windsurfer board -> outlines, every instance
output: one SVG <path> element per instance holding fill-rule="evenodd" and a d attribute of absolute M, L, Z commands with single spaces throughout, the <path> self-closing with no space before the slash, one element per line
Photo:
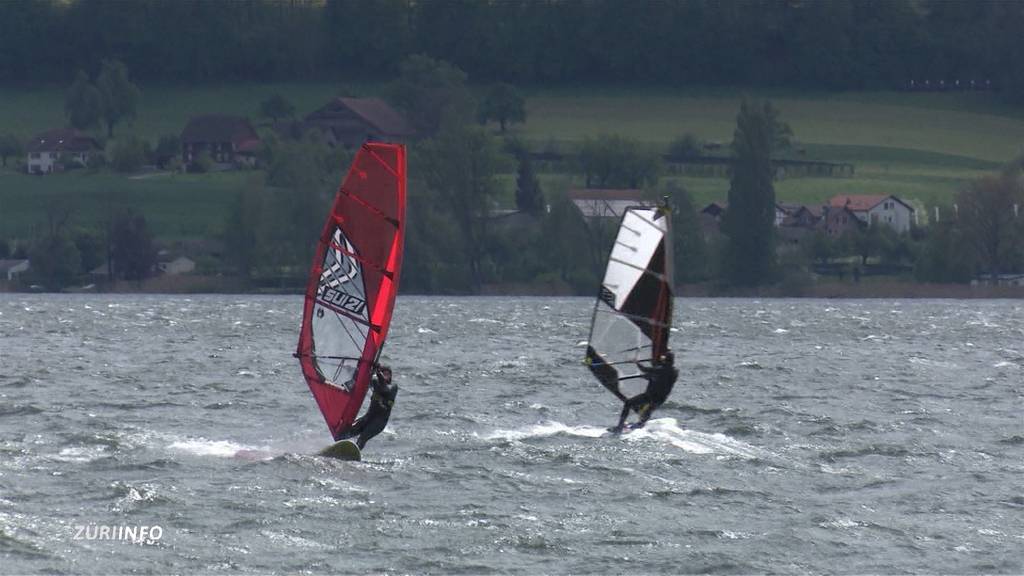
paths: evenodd
<path fill-rule="evenodd" d="M 337 442 L 319 452 L 319 455 L 332 458 L 348 461 L 361 461 L 361 452 L 357 444 L 348 439 Z"/>

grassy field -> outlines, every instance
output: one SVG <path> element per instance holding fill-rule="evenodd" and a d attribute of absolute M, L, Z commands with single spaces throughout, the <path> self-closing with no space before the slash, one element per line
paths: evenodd
<path fill-rule="evenodd" d="M 812 93 L 779 90 L 756 92 L 751 97 L 769 97 L 791 127 L 805 158 L 854 163 L 855 176 L 844 178 L 787 178 L 775 183 L 781 201 L 819 204 L 836 194 L 895 194 L 922 208 L 947 203 L 965 183 L 1020 155 L 1024 144 L 1024 111 L 1006 106 L 994 94 Z M 158 176 L 140 179 L 105 173 L 74 172 L 37 178 L 0 170 L 0 237 L 26 237 L 47 220 L 47 210 L 54 205 L 73 207 L 75 220 L 83 225 L 103 221 L 113 206 L 131 206 L 145 214 L 158 235 L 166 238 L 219 233 L 234 194 L 245 189 L 260 173 Z M 613 88 L 527 89 L 528 123 L 512 127 L 512 132 L 541 147 L 551 142 L 571 145 L 589 136 L 616 133 L 659 147 L 686 133 L 727 145 L 731 138 L 743 93 L 728 88 L 675 90 Z M 154 141 L 162 134 L 179 133 L 191 115 L 213 112 L 255 115 L 260 102 L 276 92 L 294 103 L 300 116 L 314 110 L 337 94 L 380 95 L 380 85 L 321 83 L 182 87 L 145 86 L 136 120 L 117 129 L 116 134 L 131 133 Z M 64 86 L 27 89 L 5 89 L 0 96 L 0 133 L 14 133 L 23 137 L 63 124 Z M 727 197 L 727 179 L 670 176 L 690 190 L 699 205 Z M 578 176 L 543 175 L 544 189 L 553 191 L 580 184 Z M 502 200 L 510 204 L 515 180 L 510 174 L 500 179 L 507 190 Z"/>
<path fill-rule="evenodd" d="M 33 176 L 6 171 L 0 173 L 0 238 L 30 238 L 47 226 L 51 214 L 59 218 L 65 212 L 71 214 L 67 224 L 77 228 L 100 229 L 119 209 L 130 208 L 143 214 L 154 235 L 165 240 L 194 237 L 213 237 L 220 234 L 229 208 L 238 193 L 247 189 L 254 179 L 261 180 L 262 174 L 255 172 L 227 172 L 202 175 L 180 174 L 160 174 L 142 178 L 131 178 L 116 174 L 79 171 L 43 176 Z"/>

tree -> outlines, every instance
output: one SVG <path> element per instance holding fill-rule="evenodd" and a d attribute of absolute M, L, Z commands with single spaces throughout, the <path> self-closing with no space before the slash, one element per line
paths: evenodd
<path fill-rule="evenodd" d="M 579 167 L 583 174 L 588 187 L 593 186 L 605 188 L 641 188 L 656 183 L 661 169 L 660 159 L 653 149 L 643 147 L 637 142 L 618 135 L 602 135 L 595 138 L 586 138 L 581 146 L 578 158 Z"/>
<path fill-rule="evenodd" d="M 478 111 L 478 119 L 483 125 L 490 120 L 495 120 L 499 122 L 501 132 L 505 133 L 507 124 L 515 122 L 522 123 L 526 122 L 525 100 L 514 86 L 504 83 L 497 83 L 490 87 L 481 102 Z"/>
<path fill-rule="evenodd" d="M 0 136 L 0 158 L 2 158 L 2 165 L 6 168 L 8 157 L 15 157 L 24 155 L 24 146 L 18 137 L 12 134 L 4 134 Z"/>
<path fill-rule="evenodd" d="M 127 69 L 123 63 L 116 60 L 104 60 L 96 82 L 96 86 L 101 96 L 102 106 L 102 113 L 107 125 L 107 137 L 113 137 L 113 130 L 115 125 L 125 119 L 134 118 L 140 95 L 138 87 L 129 80 Z"/>
<path fill-rule="evenodd" d="M 815 230 L 810 239 L 805 245 L 806 255 L 811 261 L 823 264 L 826 264 L 831 257 L 835 254 L 836 250 L 835 244 L 829 236 L 822 230 Z"/>
<path fill-rule="evenodd" d="M 260 116 L 268 118 L 275 123 L 280 119 L 289 118 L 294 114 L 295 108 L 293 104 L 278 93 L 260 103 Z"/>
<path fill-rule="evenodd" d="M 997 176 L 985 176 L 974 181 L 957 195 L 958 217 L 957 225 L 963 235 L 964 240 L 970 245 L 984 271 L 995 277 L 1001 273 L 1008 272 L 1019 265 L 1020 252 L 1024 238 L 1020 211 L 1024 198 L 1018 172 L 1009 171 Z"/>
<path fill-rule="evenodd" d="M 105 247 L 103 239 L 98 235 L 91 231 L 79 230 L 74 235 L 73 242 L 80 255 L 80 261 L 82 272 L 88 272 L 103 264 L 105 257 Z"/>
<path fill-rule="evenodd" d="M 702 143 L 693 133 L 687 133 L 682 136 L 675 139 L 669 146 L 668 153 L 672 158 L 690 158 L 700 156 L 702 151 Z"/>
<path fill-rule="evenodd" d="M 544 211 L 545 205 L 544 195 L 537 177 L 534 171 L 529 152 L 524 150 L 518 155 L 518 164 L 516 182 L 516 205 L 519 210 L 535 216 L 540 214 Z"/>
<path fill-rule="evenodd" d="M 698 282 L 708 278 L 707 256 L 707 247 L 703 237 L 697 209 L 690 194 L 684 187 L 671 183 L 666 189 L 672 208 L 673 255 L 676 282 Z"/>
<path fill-rule="evenodd" d="M 122 137 L 110 144 L 109 151 L 110 164 L 116 172 L 129 173 L 137 171 L 142 167 L 146 160 L 145 146 L 143 142 L 133 135 L 128 137 Z"/>
<path fill-rule="evenodd" d="M 102 97 L 99 91 L 90 81 L 84 71 L 79 70 L 76 77 L 65 98 L 65 114 L 72 127 L 82 130 L 86 130 L 97 127 L 103 114 L 103 104 Z"/>
<path fill-rule="evenodd" d="M 754 286 L 772 281 L 776 272 L 776 257 L 774 241 L 775 196 L 773 185 L 773 169 L 771 157 L 774 148 L 788 141 L 792 131 L 778 119 L 778 113 L 769 102 L 753 103 L 744 100 L 737 118 L 737 124 L 732 145 L 734 161 L 728 196 L 728 209 L 723 217 L 722 230 L 728 238 L 724 253 L 723 272 L 728 283 L 740 286 Z"/>
<path fill-rule="evenodd" d="M 496 178 L 502 159 L 494 139 L 482 129 L 471 125 L 450 124 L 433 139 L 424 143 L 421 147 L 419 162 L 425 185 L 435 193 L 444 204 L 455 223 L 461 236 L 462 251 L 466 254 L 473 290 L 479 289 L 484 279 L 481 264 L 484 255 L 483 248 L 486 244 L 486 222 L 492 199 L 497 195 L 499 187 Z"/>
<path fill-rule="evenodd" d="M 968 283 L 973 277 L 973 265 L 970 254 L 970 249 L 962 237 L 962 233 L 951 219 L 932 223 L 927 229 L 922 249 L 915 262 L 914 273 L 916 279 L 920 282 L 945 283 L 951 282 Z"/>
<path fill-rule="evenodd" d="M 467 75 L 458 68 L 446 62 L 433 59 L 424 55 L 413 55 L 404 61 L 400 68 L 400 76 L 389 88 L 393 102 L 405 111 L 409 120 L 420 134 L 427 136 L 435 135 L 446 123 L 465 123 L 470 119 L 469 112 L 473 110 L 472 97 L 466 85 Z"/>
<path fill-rule="evenodd" d="M 112 224 L 111 243 L 112 266 L 117 276 L 129 280 L 141 281 L 151 275 L 156 265 L 156 251 L 153 244 L 152 236 L 145 217 L 129 209 L 121 212 L 116 216 Z"/>
<path fill-rule="evenodd" d="M 592 265 L 598 261 L 598 255 L 588 225 L 575 205 L 565 194 L 556 194 L 552 200 L 552 210 L 544 219 L 542 237 L 549 268 L 558 274 L 559 279 L 571 286 L 578 294 L 592 294 L 598 286 L 599 279 Z"/>
<path fill-rule="evenodd" d="M 28 255 L 31 262 L 31 274 L 49 289 L 59 291 L 73 283 L 81 268 L 80 253 L 68 233 L 66 225 L 71 215 L 70 210 L 59 211 L 52 208 L 48 213 L 48 229 L 46 234 L 31 244 Z"/>

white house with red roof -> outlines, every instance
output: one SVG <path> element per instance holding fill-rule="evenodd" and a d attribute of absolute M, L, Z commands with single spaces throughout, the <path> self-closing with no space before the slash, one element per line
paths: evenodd
<path fill-rule="evenodd" d="M 46 131 L 33 137 L 28 143 L 27 171 L 32 174 L 43 174 L 64 170 L 69 162 L 83 166 L 87 166 L 93 157 L 101 153 L 102 149 L 96 140 L 72 128 L 63 128 Z"/>
<path fill-rule="evenodd" d="M 898 233 L 905 233 L 910 231 L 914 215 L 914 209 L 907 203 L 892 195 L 839 195 L 832 198 L 829 202 L 829 208 L 838 209 L 846 208 L 860 220 L 869 226 L 882 225 L 889 227 Z"/>

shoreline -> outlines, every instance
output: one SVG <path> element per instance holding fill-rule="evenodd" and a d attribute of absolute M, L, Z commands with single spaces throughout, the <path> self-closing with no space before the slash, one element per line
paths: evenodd
<path fill-rule="evenodd" d="M 999 286 L 956 284 L 923 284 L 910 281 L 873 279 L 859 283 L 832 281 L 824 281 L 798 286 L 770 286 L 757 288 L 724 290 L 710 284 L 683 284 L 675 286 L 678 298 L 773 298 L 850 299 L 1024 299 L 1024 286 Z M 0 282 L 0 293 L 23 294 L 27 293 L 92 294 L 168 294 L 289 295 L 301 296 L 304 291 L 294 286 L 258 287 L 241 278 L 218 276 L 163 276 L 141 282 L 127 281 L 68 288 L 60 292 L 27 289 L 8 282 Z M 591 296 L 575 293 L 568 285 L 555 282 L 532 284 L 485 284 L 478 293 L 444 293 L 400 292 L 404 296 L 445 296 L 542 297 Z"/>

